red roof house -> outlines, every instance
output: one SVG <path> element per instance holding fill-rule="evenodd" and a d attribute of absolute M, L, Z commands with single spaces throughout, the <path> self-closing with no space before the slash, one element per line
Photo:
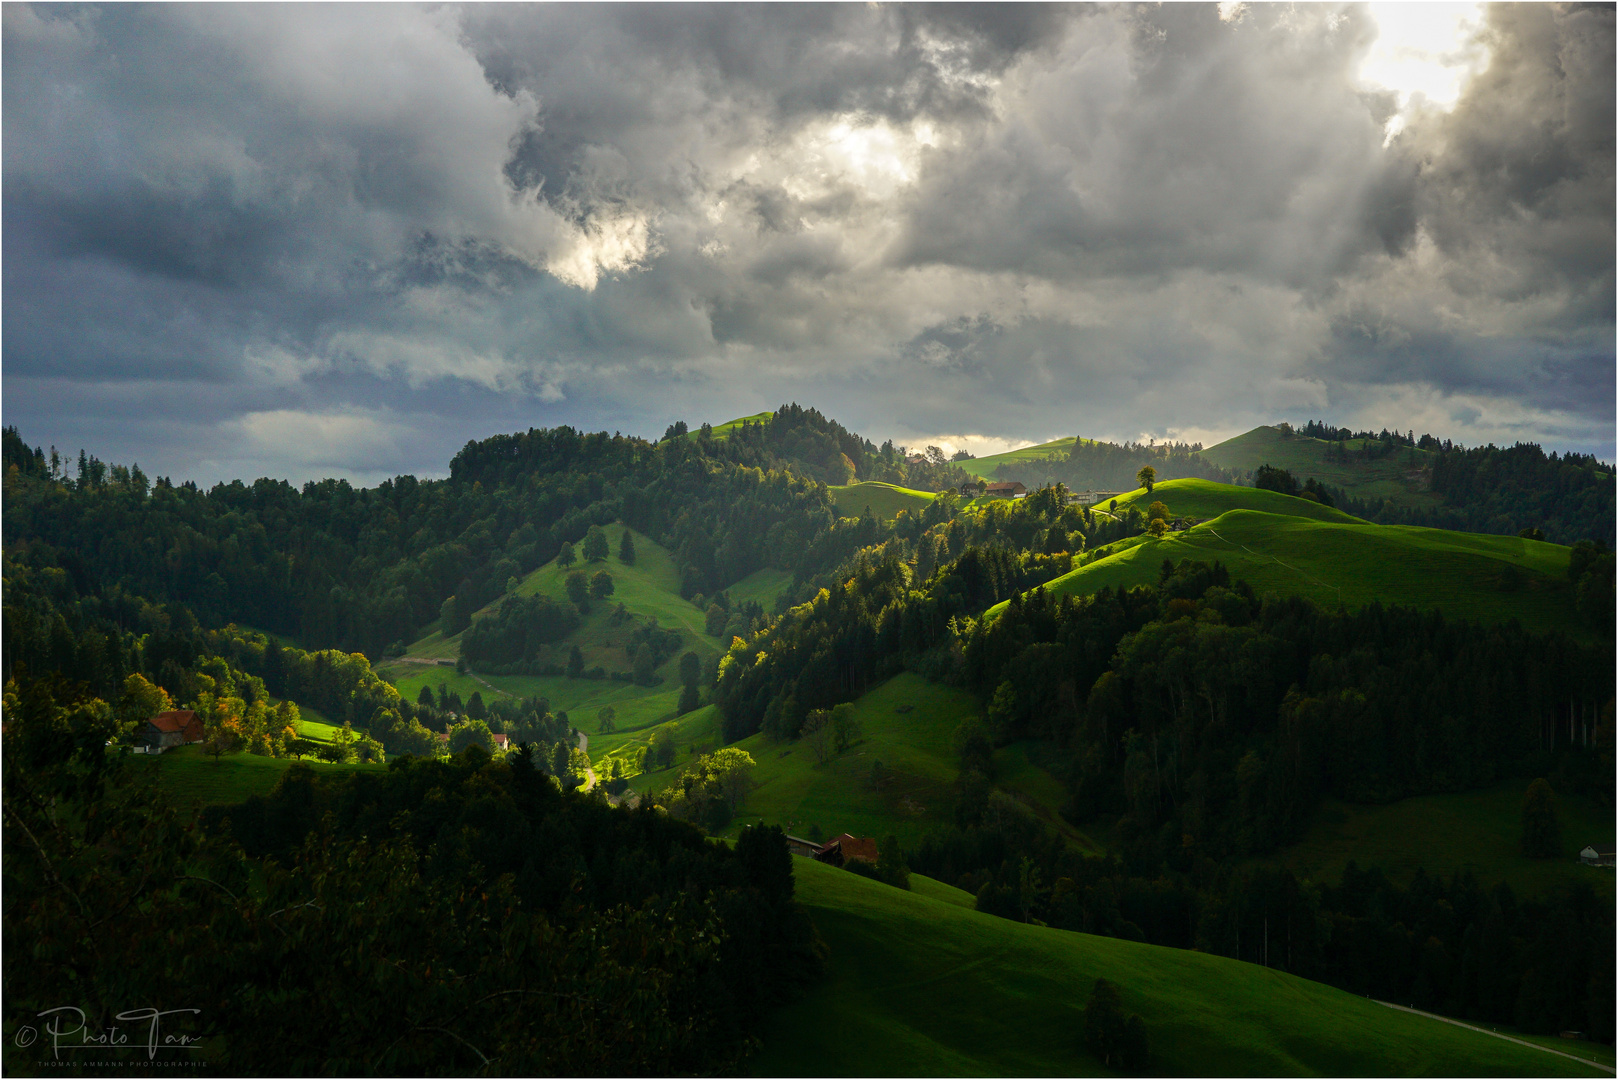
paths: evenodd
<path fill-rule="evenodd" d="M 1014 498 L 1020 495 L 1025 495 L 1027 490 L 1024 484 L 1014 481 L 995 481 L 987 484 L 985 493 L 990 496 Z"/>
<path fill-rule="evenodd" d="M 492 738 L 495 746 L 502 750 L 508 750 L 511 744 L 508 735 L 501 733 L 493 733 Z"/>
<path fill-rule="evenodd" d="M 877 863 L 879 859 L 876 840 L 872 838 L 858 838 L 844 833 L 823 845 L 812 855 L 816 860 L 840 866 L 851 860 L 855 859 L 873 864 Z"/>

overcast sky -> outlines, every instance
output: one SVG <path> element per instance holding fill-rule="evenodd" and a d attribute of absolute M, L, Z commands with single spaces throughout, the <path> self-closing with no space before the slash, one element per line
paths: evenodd
<path fill-rule="evenodd" d="M 1280 418 L 1423 430 L 1470 443 L 1526 440 L 1614 456 L 1614 8 L 1316 6 L 574 6 L 458 8 L 220 5 L 71 7 L 6 4 L 3 13 L 3 415 L 27 439 L 181 478 L 439 475 L 468 438 L 558 423 L 657 437 L 672 420 L 719 421 L 798 400 L 873 438 L 990 450 L 1066 435 L 1215 440 Z"/>

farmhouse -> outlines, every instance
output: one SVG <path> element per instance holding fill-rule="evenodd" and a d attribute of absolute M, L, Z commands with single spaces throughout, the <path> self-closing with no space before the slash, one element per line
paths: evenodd
<path fill-rule="evenodd" d="M 1026 495 L 1026 486 L 1020 482 L 1012 481 L 996 481 L 987 483 L 986 494 L 993 497 L 1016 498 Z"/>
<path fill-rule="evenodd" d="M 1099 491 L 1087 490 L 1083 492 L 1070 492 L 1068 496 L 1068 503 L 1084 507 L 1092 506 L 1116 498 L 1122 493 L 1113 491 Z"/>
<path fill-rule="evenodd" d="M 511 746 L 509 736 L 503 733 L 493 733 L 492 737 L 495 747 L 503 751 L 509 750 Z"/>
<path fill-rule="evenodd" d="M 162 713 L 145 722 L 136 732 L 136 744 L 144 748 L 146 753 L 160 753 L 172 747 L 204 741 L 203 724 L 193 710 L 176 710 Z"/>
<path fill-rule="evenodd" d="M 790 853 L 796 856 L 812 858 L 821 846 L 813 841 L 789 834 L 785 836 Z"/>
<path fill-rule="evenodd" d="M 962 497 L 970 498 L 974 498 L 978 496 L 980 492 L 977 480 L 963 483 L 960 487 L 959 492 Z"/>
<path fill-rule="evenodd" d="M 817 861 L 828 863 L 839 867 L 851 860 L 858 860 L 874 864 L 878 861 L 877 843 L 874 838 L 857 838 L 845 833 L 840 835 L 817 849 L 812 857 Z"/>
<path fill-rule="evenodd" d="M 1580 861 L 1586 865 L 1610 867 L 1615 867 L 1615 850 L 1612 844 L 1586 846 L 1580 853 Z"/>

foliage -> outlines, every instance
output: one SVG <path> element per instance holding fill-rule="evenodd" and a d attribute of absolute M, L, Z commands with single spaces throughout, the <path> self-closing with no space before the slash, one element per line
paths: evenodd
<path fill-rule="evenodd" d="M 1132 1075 L 1144 1072 L 1147 1064 L 1147 1049 L 1144 1025 L 1139 1015 L 1124 1013 L 1120 991 L 1116 985 L 1103 978 L 1097 979 L 1084 1010 L 1084 1037 L 1087 1048 L 1107 1066 Z"/>
<path fill-rule="evenodd" d="M 1562 855 L 1562 840 L 1557 819 L 1554 792 L 1545 778 L 1537 778 L 1527 787 L 1522 806 L 1522 853 L 1531 858 L 1556 858 Z"/>
<path fill-rule="evenodd" d="M 571 605 L 558 602 L 545 595 L 523 596 L 513 594 L 507 596 L 493 613 L 477 620 L 463 635 L 460 654 L 470 663 L 482 665 L 502 665 L 509 669 L 524 665 L 537 666 L 540 647 L 563 639 L 579 625 L 579 615 Z"/>

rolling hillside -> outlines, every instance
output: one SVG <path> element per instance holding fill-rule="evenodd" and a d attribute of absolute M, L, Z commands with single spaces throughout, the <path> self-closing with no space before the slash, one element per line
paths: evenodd
<path fill-rule="evenodd" d="M 937 497 L 936 493 L 915 490 L 875 481 L 866 481 L 843 486 L 832 486 L 827 489 L 840 516 L 860 517 L 867 506 L 880 518 L 891 519 L 902 510 L 909 510 L 913 515 L 918 514 Z"/>
<path fill-rule="evenodd" d="M 995 479 L 995 470 L 1002 464 L 1012 464 L 1031 459 L 1048 457 L 1053 454 L 1068 452 L 1076 441 L 1076 437 L 1066 437 L 1000 454 L 956 462 L 962 469 L 972 475 L 987 479 Z"/>
<path fill-rule="evenodd" d="M 612 680 L 569 679 L 563 676 L 486 676 L 473 672 L 458 674 L 454 668 L 426 661 L 459 657 L 459 635 L 446 639 L 435 631 L 410 646 L 405 657 L 380 664 L 377 671 L 413 700 L 424 684 L 435 687 L 442 683 L 468 698 L 472 694 L 547 697 L 553 710 L 566 711 L 573 726 L 595 736 L 600 710 L 610 705 L 616 710 L 619 735 L 609 738 L 600 749 L 608 749 L 624 740 L 626 731 L 645 728 L 673 717 L 680 691 L 677 674 L 679 652 L 695 651 L 709 663 L 722 651 L 718 640 L 705 634 L 704 613 L 679 595 L 679 577 L 672 556 L 648 537 L 635 533 L 636 562 L 626 566 L 616 557 L 624 525 L 605 526 L 611 552 L 605 563 L 591 564 L 591 570 L 605 568 L 614 578 L 615 592 L 605 603 L 595 603 L 579 628 L 566 639 L 546 647 L 541 661 L 562 664 L 572 645 L 579 644 L 587 668 L 598 665 L 609 671 L 628 671 L 632 665 L 626 645 L 635 624 L 613 625 L 611 613 L 620 601 L 631 614 L 656 619 L 661 627 L 682 631 L 682 648 L 658 670 L 664 681 L 653 688 Z M 565 571 L 553 560 L 526 576 L 516 590 L 524 596 L 540 593 L 563 599 Z M 473 617 L 484 617 L 499 605 L 497 600 Z M 592 741 L 592 756 L 599 747 Z"/>
<path fill-rule="evenodd" d="M 1231 508 L 1185 532 L 1141 540 L 1059 578 L 1046 586 L 1047 592 L 1087 594 L 1102 588 L 1156 583 L 1164 559 L 1220 561 L 1257 591 L 1304 595 L 1324 605 L 1356 607 L 1373 602 L 1439 609 L 1453 616 L 1491 621 L 1515 618 L 1534 630 L 1574 630 L 1571 589 L 1565 578 L 1569 548 L 1517 538 L 1400 526 L 1371 526 L 1305 500 L 1249 489 L 1191 481 L 1172 481 L 1158 486 L 1153 498 L 1162 499 L 1171 511 L 1197 515 L 1229 506 L 1264 506 L 1272 509 Z M 1274 513 L 1275 500 L 1282 500 L 1291 513 Z M 1120 499 L 1140 500 L 1143 491 Z"/>
<path fill-rule="evenodd" d="M 1135 506 L 1145 513 L 1152 502 L 1161 500 L 1168 508 L 1171 516 L 1182 516 L 1195 520 L 1212 518 L 1233 510 L 1249 510 L 1291 517 L 1343 524 L 1368 524 L 1340 511 L 1309 500 L 1255 488 L 1236 486 L 1198 479 L 1178 479 L 1157 483 L 1149 496 L 1143 487 L 1123 494 L 1115 500 L 1120 511 Z"/>
<path fill-rule="evenodd" d="M 1401 505 L 1415 507 L 1437 506 L 1442 500 L 1426 490 L 1423 471 L 1429 468 L 1435 455 L 1429 451 L 1409 448 L 1376 460 L 1339 462 L 1326 460 L 1327 451 L 1339 444 L 1300 435 L 1285 435 L 1278 427 L 1262 426 L 1201 451 L 1203 458 L 1222 467 L 1248 473 L 1265 464 L 1291 471 L 1301 481 L 1312 476 L 1329 485 L 1345 489 L 1356 498 L 1389 499 Z M 1342 444 L 1352 452 L 1360 449 L 1365 440 L 1351 440 Z"/>
<path fill-rule="evenodd" d="M 1157 1075 L 1605 1075 L 1604 1070 L 1440 1021 L 1399 1011 L 1327 986 L 1226 958 L 1016 923 L 967 909 L 965 893 L 915 877 L 908 893 L 831 867 L 796 858 L 797 898 L 807 906 L 830 950 L 828 977 L 770 1019 L 751 1069 L 762 1076 L 941 1075 L 1104 1075 L 1107 1071 L 1083 1047 L 1082 1009 L 1098 976 L 1121 986 L 1125 1009 L 1144 1017 L 1151 1056 L 1150 1072 Z"/>

